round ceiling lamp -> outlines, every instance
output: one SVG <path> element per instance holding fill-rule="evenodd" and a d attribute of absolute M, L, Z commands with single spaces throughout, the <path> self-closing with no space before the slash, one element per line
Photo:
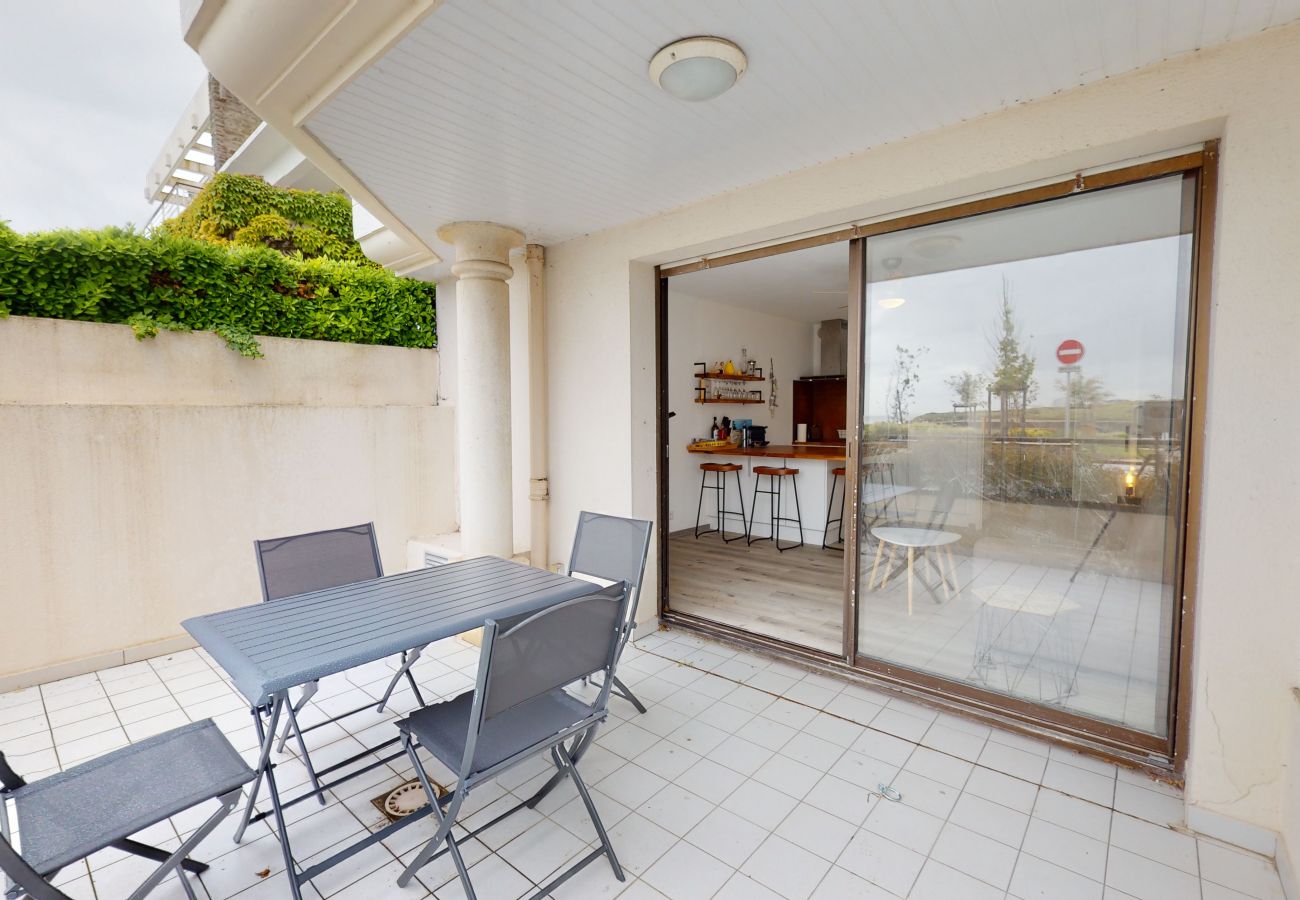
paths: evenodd
<path fill-rule="evenodd" d="M 890 286 L 888 282 L 897 281 L 901 276 L 898 270 L 902 263 L 902 258 L 897 256 L 892 256 L 883 258 L 882 263 L 886 271 L 886 279 L 884 285 L 879 290 L 886 295 L 878 299 L 878 305 L 882 308 L 888 310 L 897 309 L 906 303 L 906 299 L 898 295 L 896 288 Z"/>
<path fill-rule="evenodd" d="M 735 43 L 718 37 L 698 36 L 678 40 L 660 49 L 650 61 L 649 74 L 652 82 L 669 94 L 679 99 L 694 102 L 705 101 L 718 97 L 732 87 L 746 71 L 747 61 L 745 54 Z"/>

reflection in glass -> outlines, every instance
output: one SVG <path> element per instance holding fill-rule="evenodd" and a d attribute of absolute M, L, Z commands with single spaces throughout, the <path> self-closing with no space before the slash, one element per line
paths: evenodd
<path fill-rule="evenodd" d="M 1171 177 L 867 239 L 863 412 L 865 426 L 860 483 L 859 653 L 898 665 L 1162 736 L 1167 730 L 1171 637 L 1177 583 L 1190 271 L 1190 177 Z"/>

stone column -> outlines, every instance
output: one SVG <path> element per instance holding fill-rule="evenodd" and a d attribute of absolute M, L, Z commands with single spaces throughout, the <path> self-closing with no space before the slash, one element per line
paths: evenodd
<path fill-rule="evenodd" d="M 466 557 L 489 555 L 510 558 L 513 552 L 509 293 L 507 281 L 512 275 L 508 252 L 524 243 L 524 235 L 516 229 L 487 222 L 459 222 L 440 227 L 438 237 L 455 246 L 455 261 L 450 269 L 456 277 L 456 347 L 457 383 L 456 422 L 460 488 L 460 524 L 462 551 Z"/>

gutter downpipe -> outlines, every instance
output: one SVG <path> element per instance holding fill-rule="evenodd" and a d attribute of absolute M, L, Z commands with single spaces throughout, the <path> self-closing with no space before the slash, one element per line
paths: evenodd
<path fill-rule="evenodd" d="M 548 401 L 546 340 L 545 249 L 541 244 L 526 244 L 524 255 L 528 281 L 529 406 L 530 438 L 530 471 L 529 488 L 530 510 L 530 564 L 541 569 L 549 568 Z"/>

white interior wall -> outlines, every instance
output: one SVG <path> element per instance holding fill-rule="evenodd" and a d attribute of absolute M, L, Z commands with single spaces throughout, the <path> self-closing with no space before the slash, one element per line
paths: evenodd
<path fill-rule="evenodd" d="M 1300 484 L 1277 454 L 1300 443 L 1300 418 L 1278 414 L 1289 405 L 1293 350 L 1300 324 L 1293 286 L 1300 282 L 1300 172 L 1293 164 L 1300 141 L 1300 110 L 1293 87 L 1300 82 L 1300 26 L 1289 26 L 1234 44 L 1188 55 L 1139 71 L 741 189 L 657 217 L 549 247 L 553 524 L 557 544 L 566 540 L 578 508 L 599 505 L 653 511 L 653 468 L 638 463 L 656 438 L 643 412 L 653 397 L 653 317 L 653 264 L 954 200 L 1175 148 L 1213 137 L 1224 138 L 1214 267 L 1208 409 L 1193 702 L 1186 798 L 1204 825 L 1233 819 L 1262 837 L 1297 819 L 1286 790 L 1288 768 L 1300 768 L 1291 741 L 1300 610 L 1277 566 L 1291 554 L 1290 511 L 1300 506 Z M 631 378 L 592 379 L 591 371 L 623 371 L 631 359 Z"/>
<path fill-rule="evenodd" d="M 814 326 L 809 323 L 770 315 L 693 296 L 674 289 L 670 278 L 668 326 L 668 406 L 676 415 L 669 423 L 669 532 L 693 527 L 699 499 L 700 463 L 719 460 L 690 453 L 684 448 L 694 438 L 708 439 L 713 417 L 751 418 L 756 425 L 768 425 L 767 438 L 773 444 L 789 443 L 793 439 L 791 412 L 792 386 L 795 378 L 812 373 L 811 341 L 807 338 Z M 778 385 L 778 407 L 773 412 L 767 404 L 695 404 L 695 361 L 714 362 L 730 359 L 738 363 L 741 349 L 746 348 L 768 375 L 770 363 L 774 359 Z M 748 386 L 762 389 L 765 401 L 770 395 L 770 384 L 754 382 Z M 728 481 L 728 504 L 735 509 L 734 489 Z M 715 497 L 710 492 L 704 501 L 711 509 Z M 752 497 L 744 497 L 747 508 Z"/>

